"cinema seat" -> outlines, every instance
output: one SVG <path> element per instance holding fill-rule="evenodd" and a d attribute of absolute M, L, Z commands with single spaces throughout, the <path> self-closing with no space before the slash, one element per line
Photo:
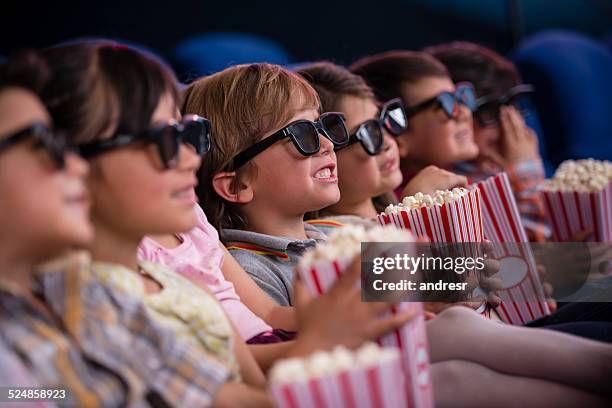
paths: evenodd
<path fill-rule="evenodd" d="M 555 166 L 565 159 L 575 159 L 593 157 L 597 159 L 612 159 L 612 54 L 604 44 L 579 34 L 565 31 L 553 30 L 536 34 L 524 40 L 510 56 L 517 65 L 525 82 L 533 84 L 536 89 L 534 100 L 539 116 L 548 158 Z"/>

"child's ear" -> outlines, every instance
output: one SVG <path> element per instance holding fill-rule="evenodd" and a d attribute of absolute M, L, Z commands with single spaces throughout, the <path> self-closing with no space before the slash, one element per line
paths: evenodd
<path fill-rule="evenodd" d="M 241 178 L 236 175 L 236 172 L 222 172 L 215 175 L 212 181 L 213 187 L 217 194 L 225 200 L 230 202 L 244 204 L 249 203 L 253 198 L 253 192 L 250 183 L 242 181 Z"/>
<path fill-rule="evenodd" d="M 408 137 L 404 135 L 400 135 L 400 136 L 396 138 L 396 139 L 398 146 L 398 150 L 400 158 L 406 158 L 408 155 L 410 150 L 409 147 Z"/>

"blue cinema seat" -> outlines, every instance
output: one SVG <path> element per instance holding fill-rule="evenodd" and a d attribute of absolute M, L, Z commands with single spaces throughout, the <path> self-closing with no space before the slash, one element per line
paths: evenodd
<path fill-rule="evenodd" d="M 269 39 L 251 34 L 237 33 L 211 33 L 188 38 L 178 43 L 172 54 L 172 60 L 179 75 L 182 79 L 190 79 L 220 71 L 232 65 L 245 63 L 266 62 L 283 65 L 290 63 L 290 55 L 281 45 Z"/>
<path fill-rule="evenodd" d="M 563 160 L 593 157 L 599 159 L 612 159 L 612 54 L 605 45 L 582 35 L 564 31 L 554 30 L 539 33 L 523 41 L 510 56 L 517 65 L 525 82 L 533 84 L 536 89 L 534 100 L 538 112 L 547 150 L 548 159 L 556 166 Z"/>

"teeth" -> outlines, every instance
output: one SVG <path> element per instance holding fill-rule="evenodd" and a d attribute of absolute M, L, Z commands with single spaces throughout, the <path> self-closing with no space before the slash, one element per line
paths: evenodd
<path fill-rule="evenodd" d="M 315 174 L 315 178 L 322 179 L 329 178 L 331 175 L 331 169 L 329 168 L 325 168 L 320 170 L 316 173 Z"/>

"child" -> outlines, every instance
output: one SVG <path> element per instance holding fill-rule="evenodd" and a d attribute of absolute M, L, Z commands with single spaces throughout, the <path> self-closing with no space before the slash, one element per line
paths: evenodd
<path fill-rule="evenodd" d="M 522 83 L 518 71 L 512 62 L 490 49 L 473 43 L 463 42 L 456 42 L 427 48 L 426 51 L 445 64 L 454 82 L 470 81 L 473 85 L 479 102 L 474 115 L 475 141 L 479 148 L 479 155 L 474 160 L 460 164 L 456 167 L 457 171 L 475 181 L 484 179 L 501 171 L 507 172 L 514 191 L 524 227 L 531 241 L 544 242 L 550 235 L 550 230 L 545 221 L 543 204 L 536 188 L 545 178 L 543 164 L 538 151 L 537 135 L 526 125 L 520 111 L 522 99 L 528 96 L 533 90 L 530 86 Z"/>
<path fill-rule="evenodd" d="M 316 227 L 303 223 L 304 214 L 336 203 L 340 197 L 338 186 L 334 146 L 348 143 L 348 135 L 342 115 L 332 113 L 320 116 L 317 94 L 303 78 L 278 66 L 266 64 L 252 64 L 232 67 L 214 75 L 197 80 L 188 88 L 183 112 L 209 116 L 212 121 L 215 147 L 205 159 L 199 174 L 198 194 L 209 220 L 220 232 L 223 240 L 234 257 L 261 288 L 280 305 L 287 306 L 293 305 L 293 268 L 303 252 L 325 238 L 325 234 Z"/>
<path fill-rule="evenodd" d="M 339 216 L 351 215 L 366 218 L 373 218 L 389 204 L 398 202 L 394 199 L 382 202 L 383 194 L 394 191 L 402 182 L 397 144 L 390 131 L 398 134 L 406 130 L 405 126 L 398 125 L 407 123 L 403 115 L 394 128 L 390 128 L 389 122 L 394 120 L 394 115 L 402 114 L 401 101 L 395 100 L 387 101 L 379 111 L 373 92 L 363 79 L 340 66 L 327 62 L 321 62 L 303 66 L 298 71 L 314 88 L 320 97 L 323 112 L 338 111 L 344 114 L 351 138 L 350 145 L 337 149 L 339 187 L 341 194 L 340 201 L 322 210 L 321 214 L 340 220 Z M 404 195 L 410 195 L 417 192 L 430 193 L 437 189 L 449 189 L 464 184 L 464 178 L 436 168 L 431 168 L 422 171 L 408 183 L 404 190 Z M 452 177 L 445 177 L 447 172 Z"/>
<path fill-rule="evenodd" d="M 88 359 L 78 343 L 69 337 L 54 319 L 52 311 L 40 298 L 36 288 L 36 265 L 61 254 L 71 246 L 85 244 L 93 238 L 93 229 L 88 218 L 89 203 L 85 183 L 88 168 L 86 162 L 69 152 L 65 139 L 52 131 L 51 120 L 38 95 L 42 88 L 48 73 L 44 62 L 32 52 L 13 57 L 0 68 L 0 197 L 0 266 L 0 347 L 2 351 L 0 358 L 1 385 L 7 387 L 57 386 L 62 388 L 58 394 L 78 405 L 121 405 L 134 390 L 122 384 L 129 372 L 116 370 L 109 359 L 94 361 Z M 41 406 L 54 406 L 54 404 L 40 402 Z"/>
<path fill-rule="evenodd" d="M 391 51 L 364 58 L 354 63 L 350 68 L 352 72 L 363 77 L 372 88 L 378 100 L 388 100 L 400 97 L 405 105 L 408 121 L 407 130 L 397 137 L 400 156 L 400 162 L 405 184 L 421 170 L 430 165 L 434 165 L 443 169 L 449 169 L 457 162 L 473 159 L 478 153 L 478 148 L 474 142 L 471 109 L 474 104 L 473 90 L 467 83 L 455 86 L 444 66 L 428 54 L 408 51 Z M 398 196 L 402 193 L 401 187 L 395 191 Z"/>
<path fill-rule="evenodd" d="M 117 302 L 122 313 L 130 313 L 136 299 L 151 321 L 168 332 L 163 336 L 153 336 L 150 341 L 163 349 L 142 354 L 136 341 L 133 347 L 116 347 L 120 335 L 97 338 L 99 348 L 124 364 L 131 364 L 137 373 L 157 395 L 171 405 L 220 404 L 228 398 L 240 405 L 247 399 L 264 406 L 269 403 L 266 394 L 256 389 L 264 384 L 263 375 L 243 344 L 233 340 L 233 330 L 221 308 L 212 297 L 176 274 L 158 265 L 137 261 L 137 248 L 144 235 L 189 230 L 195 223 L 195 171 L 207 146 L 209 127 L 204 119 L 191 117 L 177 123 L 178 90 L 174 75 L 167 66 L 151 56 L 116 43 L 102 40 L 72 42 L 47 49 L 43 53 L 53 71 L 45 96 L 46 103 L 57 124 L 90 162 L 92 170 L 88 180 L 92 201 L 92 220 L 95 227 L 95 239 L 88 246 L 94 261 L 85 266 L 84 274 L 97 283 L 131 301 Z M 54 291 L 54 285 L 64 277 L 59 271 L 54 281 L 46 280 L 43 290 L 59 311 L 64 295 Z M 100 330 L 87 319 L 79 319 L 73 335 L 82 342 L 89 331 Z M 136 329 L 139 324 L 136 313 L 128 322 Z M 64 312 L 63 319 L 70 324 L 71 316 Z M 147 336 L 149 331 L 145 326 L 142 335 Z"/>

